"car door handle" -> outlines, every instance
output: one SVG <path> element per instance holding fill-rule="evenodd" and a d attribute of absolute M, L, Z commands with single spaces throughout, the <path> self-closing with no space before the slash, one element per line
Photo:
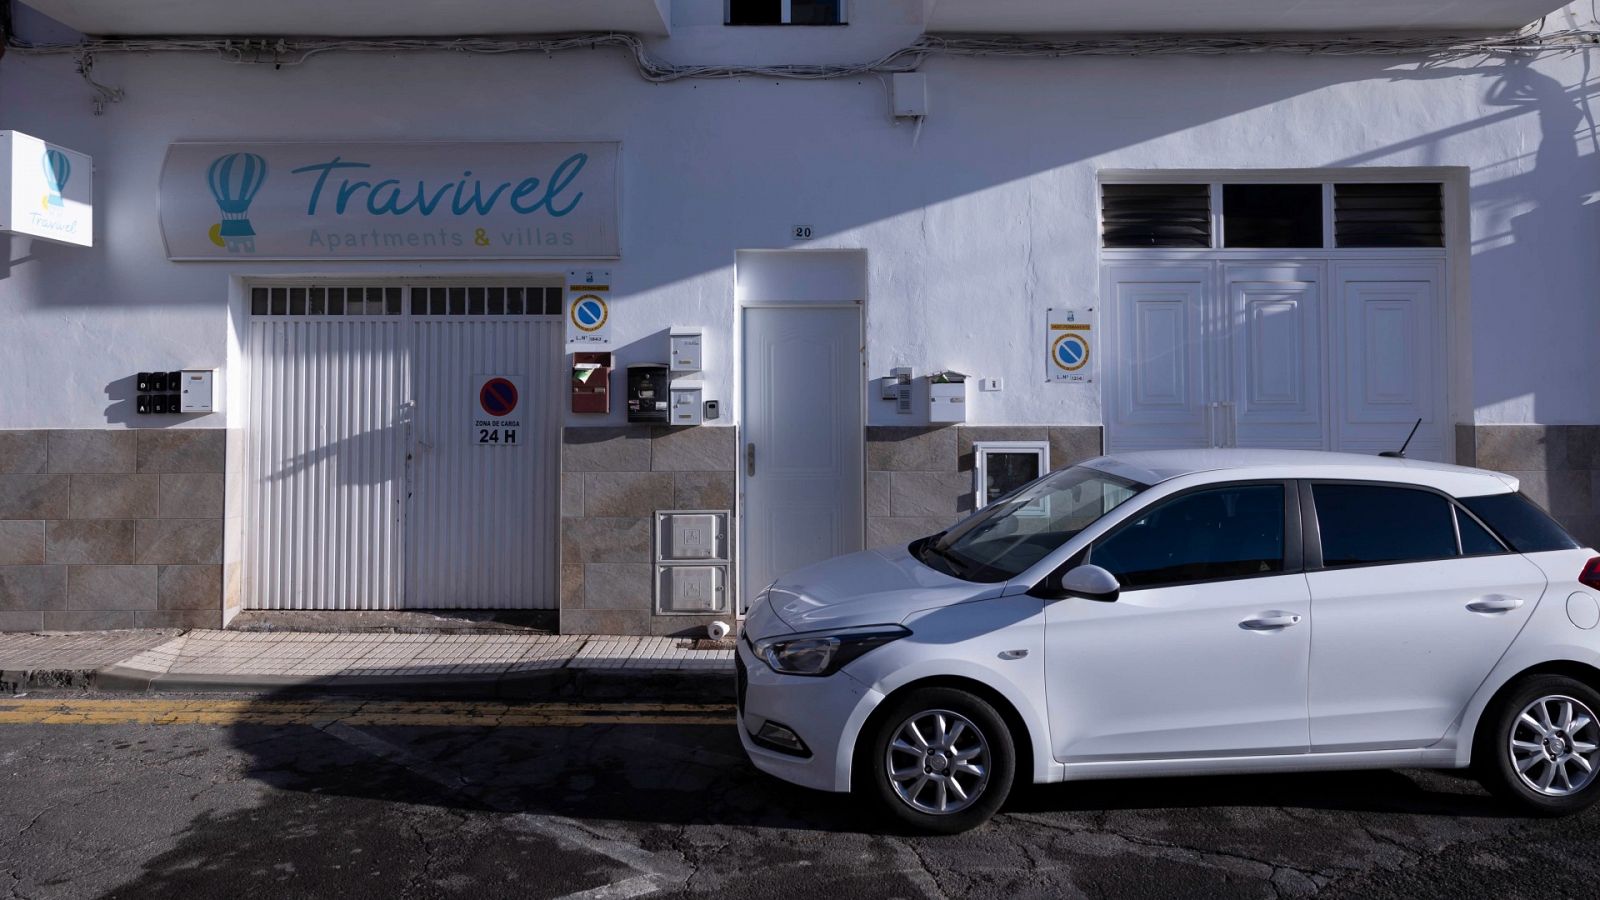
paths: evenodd
<path fill-rule="evenodd" d="M 1520 608 L 1524 601 L 1519 598 L 1497 595 L 1491 595 L 1474 600 L 1466 606 L 1467 610 L 1477 613 L 1504 613 Z"/>
<path fill-rule="evenodd" d="M 1240 627 L 1246 630 L 1259 631 L 1270 631 L 1281 630 L 1299 624 L 1302 619 L 1301 615 L 1289 613 L 1274 612 L 1259 617 L 1245 620 L 1240 623 Z"/>

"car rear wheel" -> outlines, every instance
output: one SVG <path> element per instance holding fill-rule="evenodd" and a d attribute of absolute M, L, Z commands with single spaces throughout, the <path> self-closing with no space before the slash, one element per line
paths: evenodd
<path fill-rule="evenodd" d="M 1526 679 L 1496 701 L 1480 727 L 1475 754 L 1482 780 L 1491 791 L 1529 814 L 1552 816 L 1577 812 L 1600 799 L 1600 716 L 1600 693 L 1574 679 L 1557 675 L 1538 675 Z"/>
<path fill-rule="evenodd" d="M 1009 730 L 992 705 L 972 693 L 952 688 L 925 688 L 901 697 L 879 720 L 866 751 L 858 760 L 871 784 L 862 786 L 874 794 L 884 809 L 898 821 L 922 831 L 950 834 L 966 831 L 983 823 L 998 810 L 1009 792 L 1015 771 L 1015 750 Z"/>

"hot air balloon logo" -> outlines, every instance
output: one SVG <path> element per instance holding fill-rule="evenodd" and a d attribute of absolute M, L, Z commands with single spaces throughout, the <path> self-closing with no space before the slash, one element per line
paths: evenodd
<path fill-rule="evenodd" d="M 209 233 L 212 243 L 226 248 L 231 253 L 255 251 L 254 237 L 256 233 L 247 217 L 250 204 L 266 179 L 268 166 L 262 157 L 253 153 L 238 152 L 218 157 L 208 168 L 208 182 L 210 190 L 222 214 L 222 221 L 212 226 Z"/>
<path fill-rule="evenodd" d="M 48 191 L 44 198 L 44 204 L 48 207 L 63 207 L 63 201 L 61 193 L 70 178 L 71 164 L 67 155 L 56 149 L 47 149 L 43 155 L 42 160 L 46 184 Z"/>

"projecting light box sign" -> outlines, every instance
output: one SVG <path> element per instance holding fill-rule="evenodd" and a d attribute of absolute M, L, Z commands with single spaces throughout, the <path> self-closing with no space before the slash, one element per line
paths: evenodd
<path fill-rule="evenodd" d="M 613 258 L 619 255 L 617 142 L 561 143 L 459 142 L 377 143 L 177 143 L 170 146 L 160 180 L 161 226 L 170 260 L 477 259 Z"/>
<path fill-rule="evenodd" d="M 92 246 L 93 217 L 92 196 L 92 161 L 89 156 L 15 131 L 0 131 L 0 231 L 80 246 Z"/>

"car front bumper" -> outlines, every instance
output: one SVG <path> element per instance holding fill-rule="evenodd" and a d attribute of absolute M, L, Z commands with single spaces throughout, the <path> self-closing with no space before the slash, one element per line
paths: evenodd
<path fill-rule="evenodd" d="M 740 640 L 737 646 L 739 671 L 738 724 L 741 742 L 756 768 L 788 782 L 815 789 L 840 792 L 850 790 L 854 745 L 867 718 L 884 697 L 843 671 L 826 677 L 781 676 L 756 657 L 746 641 Z M 810 752 L 804 756 L 756 743 L 754 736 L 768 720 L 788 728 L 802 740 Z"/>

